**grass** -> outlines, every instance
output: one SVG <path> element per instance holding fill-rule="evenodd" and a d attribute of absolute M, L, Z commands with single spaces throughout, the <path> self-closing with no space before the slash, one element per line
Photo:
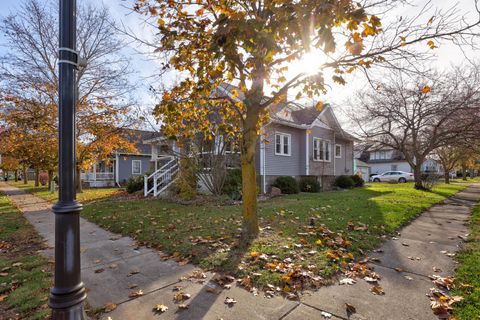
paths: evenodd
<path fill-rule="evenodd" d="M 86 188 L 82 192 L 77 194 L 77 200 L 82 203 L 88 203 L 93 201 L 97 201 L 109 198 L 121 192 L 119 188 Z M 34 187 L 34 181 L 30 181 L 25 185 L 22 180 L 17 182 L 9 181 L 9 184 L 24 190 L 29 193 L 33 194 L 39 197 L 48 201 L 53 202 L 57 201 L 58 197 L 58 189 L 52 195 L 47 186 Z"/>
<path fill-rule="evenodd" d="M 41 239 L 30 224 L 24 219 L 19 211 L 11 205 L 7 197 L 0 193 L 0 302 L 0 313 L 5 314 L 6 318 L 19 312 L 21 319 L 49 319 L 49 312 L 47 301 L 52 275 L 50 271 L 51 267 L 49 260 L 37 252 L 43 247 Z"/>
<path fill-rule="evenodd" d="M 391 234 L 398 228 L 434 204 L 465 188 L 468 184 L 456 183 L 448 185 L 439 185 L 431 192 L 415 190 L 412 183 L 402 184 L 373 183 L 368 187 L 344 191 L 291 195 L 273 199 L 260 203 L 258 212 L 262 231 L 259 237 L 248 246 L 237 243 L 241 225 L 241 206 L 235 205 L 223 206 L 210 204 L 201 206 L 181 205 L 161 200 L 134 200 L 124 201 L 116 199 L 92 203 L 86 206 L 81 215 L 111 231 L 131 236 L 141 242 L 160 249 L 178 260 L 191 261 L 203 267 L 242 276 L 253 273 L 257 284 L 272 284 L 283 285 L 282 273 L 272 271 L 275 266 L 280 266 L 285 259 L 292 259 L 293 263 L 328 278 L 353 258 L 361 255 L 367 250 L 378 246 L 384 234 Z"/>
<path fill-rule="evenodd" d="M 480 205 L 474 208 L 471 220 L 471 232 L 468 241 L 465 246 L 457 255 L 457 259 L 459 265 L 456 271 L 456 288 L 453 293 L 464 297 L 463 301 L 454 305 L 454 313 L 457 318 L 463 320 L 471 320 L 480 319 Z"/>

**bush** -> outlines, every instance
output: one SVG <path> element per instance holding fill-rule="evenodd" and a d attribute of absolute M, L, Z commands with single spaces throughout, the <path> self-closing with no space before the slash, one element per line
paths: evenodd
<path fill-rule="evenodd" d="M 364 185 L 364 181 L 361 176 L 357 175 L 352 175 L 351 177 L 354 183 L 354 186 L 357 187 L 363 187 Z"/>
<path fill-rule="evenodd" d="M 130 177 L 127 182 L 126 187 L 126 191 L 129 193 L 133 193 L 142 190 L 144 187 L 144 177 L 142 176 L 136 176 L 134 177 Z"/>
<path fill-rule="evenodd" d="M 227 173 L 226 179 L 223 187 L 222 192 L 227 195 L 233 200 L 240 200 L 242 197 L 242 174 L 241 169 L 231 169 L 233 170 L 228 170 Z"/>
<path fill-rule="evenodd" d="M 310 192 L 315 193 L 320 191 L 321 187 L 320 188 L 320 183 L 318 182 L 316 177 L 302 177 L 299 183 L 299 187 L 302 192 Z"/>
<path fill-rule="evenodd" d="M 194 199 L 197 195 L 197 185 L 198 181 L 197 174 L 197 168 L 195 164 L 192 160 L 193 159 L 185 158 L 180 160 L 179 165 L 179 170 L 178 174 L 177 179 L 174 184 L 174 188 L 171 190 L 175 193 L 183 200 L 190 200 Z"/>
<path fill-rule="evenodd" d="M 279 188 L 283 194 L 295 194 L 299 193 L 299 187 L 297 182 L 293 177 L 287 176 L 281 176 L 283 177 L 278 177 L 275 181 L 272 186 Z"/>
<path fill-rule="evenodd" d="M 437 184 L 440 179 L 440 176 L 434 173 L 423 173 L 421 176 L 421 182 L 422 188 L 420 189 L 424 190 L 431 191 L 436 184 Z"/>
<path fill-rule="evenodd" d="M 345 189 L 353 188 L 355 185 L 355 183 L 351 176 L 345 176 L 344 175 L 337 177 L 335 180 L 335 186 Z"/>
<path fill-rule="evenodd" d="M 47 184 L 49 177 L 48 178 L 48 173 L 44 172 L 41 172 L 39 175 L 39 181 L 42 186 L 45 186 Z"/>

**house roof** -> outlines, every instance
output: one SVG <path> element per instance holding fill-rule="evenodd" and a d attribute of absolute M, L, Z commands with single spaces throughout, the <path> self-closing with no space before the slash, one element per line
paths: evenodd
<path fill-rule="evenodd" d="M 357 141 L 358 139 L 344 131 L 337 119 L 330 104 L 325 104 L 320 108 L 315 107 L 317 106 L 308 107 L 293 101 L 287 101 L 285 99 L 269 106 L 270 114 L 270 118 L 272 122 L 303 129 L 309 129 L 316 125 L 319 122 L 324 124 L 332 129 L 344 139 L 352 141 Z M 219 86 L 218 93 L 219 94 L 231 95 L 234 89 L 239 89 L 235 86 L 227 83 L 223 83 Z M 238 92 L 237 100 L 244 100 L 245 96 L 241 90 L 237 90 Z M 321 119 L 323 115 L 327 122 Z M 265 100 L 269 98 L 266 96 Z"/>
<path fill-rule="evenodd" d="M 356 161 L 356 166 L 359 167 L 370 167 L 370 165 L 365 162 L 358 159 L 354 159 L 355 163 Z"/>

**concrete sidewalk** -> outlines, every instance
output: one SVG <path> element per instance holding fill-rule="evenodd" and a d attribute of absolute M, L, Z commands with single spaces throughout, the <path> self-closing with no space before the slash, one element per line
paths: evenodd
<path fill-rule="evenodd" d="M 385 291 L 385 295 L 373 295 L 370 291 L 371 285 L 361 279 L 354 285 L 334 285 L 303 295 L 300 302 L 276 297 L 268 299 L 261 294 L 255 296 L 234 284 L 230 289 L 221 290 L 215 282 L 209 281 L 215 274 L 205 273 L 203 279 L 186 280 L 196 268 L 191 265 L 181 266 L 175 262 L 162 260 L 157 250 L 138 248 L 132 239 L 112 234 L 85 220 L 81 219 L 82 276 L 88 291 L 88 302 L 95 309 L 112 302 L 118 306 L 113 312 L 104 315 L 104 319 L 110 317 L 114 320 L 127 319 L 223 319 L 227 320 L 244 319 L 324 319 L 326 314 L 331 314 L 330 319 L 427 320 L 436 318 L 431 311 L 426 294 L 433 285 L 428 276 L 434 273 L 433 267 L 442 271 L 436 275 L 453 275 L 455 264 L 452 258 L 441 252 L 454 253 L 468 230 L 467 222 L 473 205 L 480 200 L 480 184 L 475 184 L 454 197 L 434 206 L 402 230 L 399 238 L 386 241 L 380 249 L 384 253 L 371 253 L 372 257 L 378 258 L 373 266 L 382 279 L 378 282 Z M 13 202 L 49 244 L 53 246 L 54 222 L 49 203 L 0 181 L 0 190 L 10 196 Z M 180 309 L 173 300 L 174 290 L 180 290 L 192 296 L 184 302 L 189 309 Z M 158 315 L 151 310 L 158 304 L 167 305 L 168 311 Z M 135 299 L 129 298 L 130 292 L 143 290 L 143 296 Z M 351 315 L 346 312 L 345 303 L 355 306 L 357 312 Z M 227 297 L 235 299 L 237 303 L 230 307 L 224 303 Z M 401 268 L 405 272 L 397 272 L 394 268 Z M 45 253 L 51 255 L 54 250 L 50 249 Z"/>

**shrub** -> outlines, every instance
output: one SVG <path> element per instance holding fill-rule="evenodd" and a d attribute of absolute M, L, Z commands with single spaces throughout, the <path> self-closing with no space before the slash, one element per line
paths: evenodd
<path fill-rule="evenodd" d="M 198 181 L 197 174 L 197 168 L 192 160 L 188 158 L 180 159 L 178 177 L 172 190 L 183 200 L 190 200 L 194 199 L 197 195 L 197 185 Z"/>
<path fill-rule="evenodd" d="M 44 172 L 41 172 L 39 175 L 39 181 L 42 186 L 45 186 L 47 184 L 49 177 L 48 178 L 48 173 Z"/>
<path fill-rule="evenodd" d="M 352 175 L 351 177 L 354 183 L 355 188 L 356 187 L 360 187 L 364 186 L 364 181 L 361 176 L 357 175 Z"/>
<path fill-rule="evenodd" d="M 421 182 L 422 188 L 420 189 L 424 190 L 431 191 L 436 184 L 437 184 L 440 179 L 440 176 L 434 173 L 423 173 L 421 176 Z"/>
<path fill-rule="evenodd" d="M 276 187 L 280 189 L 282 193 L 287 194 L 294 194 L 299 193 L 299 187 L 297 182 L 293 177 L 287 176 L 281 176 L 283 177 L 278 177 L 275 181 L 272 186 Z"/>
<path fill-rule="evenodd" d="M 302 177 L 299 183 L 299 187 L 302 192 L 310 192 L 315 193 L 320 191 L 321 187 L 320 188 L 320 183 L 318 182 L 316 177 Z"/>
<path fill-rule="evenodd" d="M 240 200 L 242 197 L 242 174 L 241 169 L 231 169 L 233 170 L 228 170 L 225 182 L 223 187 L 222 192 L 227 195 L 233 200 Z"/>
<path fill-rule="evenodd" d="M 345 176 L 344 175 L 337 177 L 335 180 L 335 186 L 339 187 L 340 188 L 346 189 L 354 187 L 355 183 L 351 176 Z"/>
<path fill-rule="evenodd" d="M 144 177 L 142 176 L 135 176 L 129 178 L 126 185 L 126 191 L 129 193 L 133 193 L 142 190 L 144 187 Z"/>

